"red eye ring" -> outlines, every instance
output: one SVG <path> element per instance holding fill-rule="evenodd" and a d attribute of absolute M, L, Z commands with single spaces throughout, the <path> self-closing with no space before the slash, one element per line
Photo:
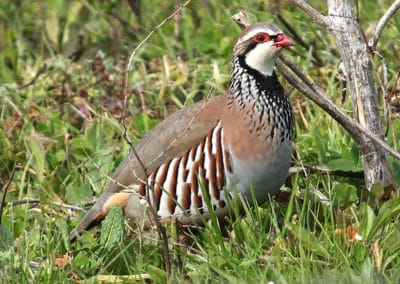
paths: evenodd
<path fill-rule="evenodd" d="M 258 43 L 262 43 L 270 41 L 270 38 L 268 34 L 264 33 L 259 33 L 253 36 L 253 41 Z"/>

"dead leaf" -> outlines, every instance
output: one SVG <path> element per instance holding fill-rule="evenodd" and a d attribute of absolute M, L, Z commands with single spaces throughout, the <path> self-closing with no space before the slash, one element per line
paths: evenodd
<path fill-rule="evenodd" d="M 71 252 L 67 252 L 66 254 L 59 256 L 58 255 L 55 259 L 55 265 L 58 267 L 62 267 L 66 265 L 71 264 Z"/>

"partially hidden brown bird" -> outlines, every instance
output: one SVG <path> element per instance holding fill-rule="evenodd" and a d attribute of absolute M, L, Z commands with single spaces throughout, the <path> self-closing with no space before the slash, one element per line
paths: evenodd
<path fill-rule="evenodd" d="M 255 23 L 243 30 L 234 47 L 229 89 L 225 94 L 201 101 L 174 113 L 153 129 L 134 147 L 139 159 L 132 150 L 113 174 L 111 181 L 97 201 L 70 235 L 72 241 L 84 231 L 104 218 L 113 206 L 120 205 L 129 221 L 135 224 L 148 219 L 148 199 L 161 221 L 178 220 L 184 224 L 209 218 L 207 199 L 218 217 L 227 215 L 229 211 L 227 200 L 239 195 L 252 206 L 254 197 L 258 203 L 266 202 L 269 195 L 276 193 L 285 181 L 290 163 L 294 138 L 293 131 L 293 115 L 289 100 L 274 71 L 274 63 L 282 48 L 294 45 L 293 40 L 282 32 L 280 28 L 271 23 Z"/>

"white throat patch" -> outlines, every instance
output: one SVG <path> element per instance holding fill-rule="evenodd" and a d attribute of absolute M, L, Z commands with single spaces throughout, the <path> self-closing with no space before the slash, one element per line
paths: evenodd
<path fill-rule="evenodd" d="M 267 42 L 265 43 L 259 44 L 245 55 L 245 61 L 248 66 L 258 71 L 264 75 L 268 76 L 272 75 L 275 61 L 281 49 L 272 45 L 272 42 Z"/>

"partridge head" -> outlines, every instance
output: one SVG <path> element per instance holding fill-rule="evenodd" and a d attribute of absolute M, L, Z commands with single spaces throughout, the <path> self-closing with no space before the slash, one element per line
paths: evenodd
<path fill-rule="evenodd" d="M 171 115 L 147 134 L 127 156 L 114 173 L 107 187 L 70 236 L 73 241 L 79 234 L 104 218 L 113 206 L 118 205 L 123 208 L 126 218 L 133 223 L 149 222 L 147 206 L 152 206 L 160 220 L 167 222 L 176 218 L 184 224 L 209 218 L 209 206 L 205 203 L 208 199 L 216 215 L 222 217 L 229 213 L 229 200 L 239 195 L 252 206 L 254 198 L 259 203 L 265 202 L 268 196 L 277 192 L 282 185 L 287 175 L 291 158 L 293 139 L 293 117 L 290 103 L 274 72 L 274 63 L 281 50 L 295 43 L 273 23 L 257 23 L 249 26 L 241 33 L 234 47 L 229 89 L 225 94 L 198 102 Z"/>

